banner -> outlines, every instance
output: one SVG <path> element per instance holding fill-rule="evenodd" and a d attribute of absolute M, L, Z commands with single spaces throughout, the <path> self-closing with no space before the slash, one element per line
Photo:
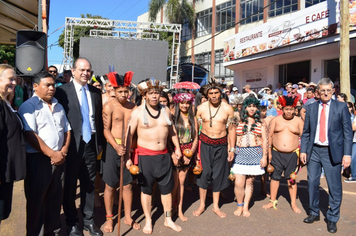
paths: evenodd
<path fill-rule="evenodd" d="M 331 1 L 329 0 L 290 14 L 282 16 L 275 20 L 270 21 L 261 25 L 234 35 L 224 40 L 224 50 L 223 52 L 224 62 L 226 62 L 258 53 L 277 48 L 312 40 L 319 38 L 331 36 L 339 33 L 340 11 L 340 1 Z M 349 1 L 350 30 L 356 29 L 356 0 Z"/>

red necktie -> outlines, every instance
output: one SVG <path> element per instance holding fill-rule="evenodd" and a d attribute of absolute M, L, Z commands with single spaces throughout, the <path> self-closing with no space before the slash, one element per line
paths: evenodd
<path fill-rule="evenodd" d="M 320 117 L 320 124 L 319 139 L 322 143 L 326 141 L 326 105 L 328 104 L 322 103 L 323 106 Z"/>

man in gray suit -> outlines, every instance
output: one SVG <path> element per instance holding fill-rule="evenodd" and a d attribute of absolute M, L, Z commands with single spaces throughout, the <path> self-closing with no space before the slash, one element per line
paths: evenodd
<path fill-rule="evenodd" d="M 336 233 L 337 229 L 336 224 L 340 217 L 340 209 L 342 198 L 342 192 L 341 171 L 342 165 L 345 168 L 349 166 L 351 161 L 352 139 L 353 137 L 352 132 L 350 115 L 346 103 L 339 102 L 330 98 L 334 92 L 334 84 L 329 78 L 323 78 L 318 82 L 317 89 L 320 95 L 320 101 L 309 105 L 306 109 L 305 121 L 301 141 L 301 152 L 300 157 L 301 161 L 307 164 L 308 176 L 309 204 L 310 211 L 308 217 L 304 219 L 305 224 L 320 220 L 319 211 L 319 189 L 321 170 L 323 166 L 329 190 L 329 203 L 330 207 L 327 212 L 327 230 L 331 233 Z"/>

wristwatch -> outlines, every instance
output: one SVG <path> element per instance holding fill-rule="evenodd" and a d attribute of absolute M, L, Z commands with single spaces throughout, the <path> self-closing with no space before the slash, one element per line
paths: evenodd
<path fill-rule="evenodd" d="M 233 147 L 229 149 L 229 152 L 235 152 L 235 148 Z"/>

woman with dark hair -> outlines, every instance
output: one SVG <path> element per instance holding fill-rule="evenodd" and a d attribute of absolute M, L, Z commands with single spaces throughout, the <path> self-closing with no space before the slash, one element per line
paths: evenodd
<path fill-rule="evenodd" d="M 170 107 L 170 101 L 167 93 L 163 91 L 161 91 L 160 96 L 160 97 L 159 101 L 161 105 L 164 105 L 168 107 L 169 109 Z"/>
<path fill-rule="evenodd" d="M 253 184 L 255 176 L 264 174 L 265 172 L 264 168 L 267 164 L 267 128 L 265 122 L 260 120 L 260 102 L 253 96 L 248 96 L 243 102 L 243 107 L 240 114 L 240 120 L 236 126 L 236 133 L 237 137 L 236 142 L 235 156 L 231 170 L 235 176 L 235 193 L 237 201 L 237 209 L 234 213 L 237 217 L 242 214 L 246 217 L 250 217 L 249 204 L 253 191 Z"/>
<path fill-rule="evenodd" d="M 194 114 L 196 114 L 197 108 L 199 105 L 207 101 L 208 101 L 206 96 L 203 94 L 199 92 L 196 95 L 194 105 Z"/>
<path fill-rule="evenodd" d="M 132 103 L 136 104 L 136 106 L 138 106 L 137 104 L 140 100 L 141 99 L 138 91 L 136 87 L 131 87 L 130 90 L 130 94 L 131 94 L 129 98 Z"/>
<path fill-rule="evenodd" d="M 354 116 L 355 117 L 354 113 L 355 112 L 354 107 L 354 106 L 351 102 L 347 102 L 347 104 L 349 111 L 351 115 L 351 124 L 354 120 Z"/>
<path fill-rule="evenodd" d="M 178 217 L 183 221 L 187 221 L 187 217 L 185 217 L 182 210 L 184 191 L 184 184 L 187 174 L 188 170 L 190 166 L 193 155 L 191 156 L 185 152 L 186 149 L 190 150 L 192 155 L 196 152 L 198 144 L 198 138 L 197 121 L 193 113 L 192 105 L 194 102 L 194 95 L 190 93 L 179 93 L 173 97 L 173 100 L 176 105 L 175 111 L 175 115 L 173 120 L 177 132 L 181 150 L 183 157 L 179 161 L 176 170 L 174 173 L 175 184 L 174 191 L 173 195 L 175 200 L 173 200 L 173 208 L 177 206 L 178 202 Z"/>
<path fill-rule="evenodd" d="M 337 95 L 337 100 L 341 102 L 347 102 L 347 95 L 345 93 L 341 93 Z"/>
<path fill-rule="evenodd" d="M 22 133 L 22 122 L 16 111 L 12 108 L 10 103 L 13 97 L 16 84 L 16 75 L 13 67 L 5 64 L 0 64 L 0 140 L 1 144 L 0 149 L 0 225 L 2 220 L 7 219 L 11 211 L 13 187 L 14 181 L 24 179 L 26 171 L 26 161 L 25 142 Z"/>

